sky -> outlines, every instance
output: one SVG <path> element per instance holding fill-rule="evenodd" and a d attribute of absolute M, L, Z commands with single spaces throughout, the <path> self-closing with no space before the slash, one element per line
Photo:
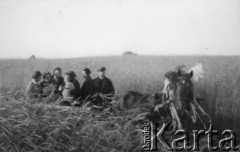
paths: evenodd
<path fill-rule="evenodd" d="M 33 54 L 38 57 L 47 58 L 63 58 L 93 56 L 120 55 L 126 51 L 130 51 L 144 55 L 240 55 L 240 0 L 0 0 L 0 58 L 27 58 Z"/>

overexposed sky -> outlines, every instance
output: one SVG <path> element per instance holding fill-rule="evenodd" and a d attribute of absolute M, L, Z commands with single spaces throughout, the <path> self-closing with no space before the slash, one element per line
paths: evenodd
<path fill-rule="evenodd" d="M 26 58 L 33 54 L 39 57 L 49 58 L 90 56 L 107 55 L 119 55 L 126 51 L 132 51 L 139 54 L 150 55 L 240 55 L 240 0 L 0 0 L 0 58 Z"/>

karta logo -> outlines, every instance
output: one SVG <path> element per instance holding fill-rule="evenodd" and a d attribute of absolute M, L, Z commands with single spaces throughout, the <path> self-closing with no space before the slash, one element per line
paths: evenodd
<path fill-rule="evenodd" d="M 181 130 L 176 130 L 171 141 L 168 141 L 165 134 L 167 130 L 171 123 L 167 124 L 163 123 L 159 128 L 161 129 L 157 130 L 158 123 L 155 126 L 151 123 L 145 123 L 143 126 L 143 143 L 142 150 L 147 151 L 158 151 L 158 150 L 157 146 L 158 142 L 167 150 L 172 151 L 181 151 L 185 150 L 194 151 L 199 151 L 200 145 L 200 136 L 203 136 L 207 138 L 207 146 L 209 150 L 214 151 L 220 151 L 218 150 L 227 151 L 232 150 L 236 151 L 240 149 L 237 145 L 236 133 L 229 129 L 225 130 L 224 130 L 220 135 L 218 130 L 213 130 L 212 125 L 212 123 L 207 131 L 201 130 L 194 130 L 191 132 L 192 136 L 192 143 L 190 146 L 189 134 L 187 131 L 180 129 Z M 218 139 L 218 141 L 213 143 L 213 139 Z M 224 138 L 220 139 L 219 138 L 220 136 L 224 136 Z"/>

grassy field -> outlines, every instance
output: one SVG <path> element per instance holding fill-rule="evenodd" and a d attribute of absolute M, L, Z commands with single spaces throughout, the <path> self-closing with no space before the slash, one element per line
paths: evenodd
<path fill-rule="evenodd" d="M 139 133 L 134 131 L 133 126 L 126 122 L 130 120 L 129 116 L 123 113 L 119 113 L 120 116 L 114 115 L 110 115 L 107 113 L 91 114 L 83 108 L 68 111 L 45 106 L 40 104 L 34 106 L 23 101 L 22 102 L 11 99 L 11 95 L 20 90 L 24 90 L 27 84 L 31 79 L 31 75 L 35 70 L 39 70 L 43 72 L 51 71 L 56 67 L 61 67 L 64 73 L 70 70 L 75 71 L 81 84 L 83 81 L 81 70 L 85 67 L 92 69 L 92 76 L 96 78 L 96 68 L 101 65 L 106 66 L 107 72 L 107 76 L 111 79 L 118 94 L 123 94 L 130 89 L 144 93 L 153 93 L 160 92 L 163 88 L 164 73 L 175 68 L 179 65 L 185 65 L 187 69 L 193 66 L 197 63 L 202 63 L 204 71 L 204 78 L 195 84 L 195 93 L 205 99 L 201 104 L 203 108 L 210 114 L 214 122 L 214 127 L 221 129 L 231 129 L 238 133 L 240 132 L 239 128 L 240 124 L 239 120 L 240 114 L 239 108 L 240 106 L 240 56 L 234 56 L 163 56 L 159 57 L 151 56 L 116 56 L 114 57 L 93 57 L 85 58 L 63 59 L 11 60 L 0 60 L 0 88 L 1 98 L 0 117 L 1 131 L 6 135 L 0 134 L 0 147 L 3 139 L 11 141 L 9 145 L 5 144 L 1 150 L 9 151 L 9 147 L 13 148 L 12 151 L 23 150 L 17 148 L 21 147 L 28 151 L 64 151 L 67 149 L 74 151 L 79 151 L 79 142 L 84 151 L 139 151 L 141 147 L 139 144 Z M 80 126 L 82 131 L 78 132 Z M 68 143 L 67 146 L 61 143 Z M 89 146 L 93 142 L 97 143 Z M 98 117 L 107 119 L 102 120 Z M 19 141 L 22 137 L 23 140 Z"/>

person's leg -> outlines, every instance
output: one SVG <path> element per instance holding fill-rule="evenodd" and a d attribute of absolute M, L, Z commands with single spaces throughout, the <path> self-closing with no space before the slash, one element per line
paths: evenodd
<path fill-rule="evenodd" d="M 193 105 L 189 103 L 186 105 L 186 109 L 188 113 L 191 118 L 193 123 L 196 123 L 197 119 L 196 121 L 196 115 L 194 114 L 194 110 L 195 110 Z"/>
<path fill-rule="evenodd" d="M 170 103 L 170 109 L 173 120 L 173 122 L 176 126 L 176 122 L 177 124 L 178 129 L 182 129 L 182 125 L 179 117 L 176 109 L 173 103 Z"/>

